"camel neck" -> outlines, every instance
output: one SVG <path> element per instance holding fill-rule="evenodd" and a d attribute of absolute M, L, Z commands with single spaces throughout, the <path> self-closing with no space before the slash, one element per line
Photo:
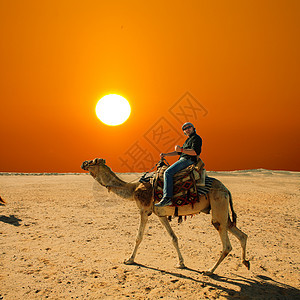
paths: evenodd
<path fill-rule="evenodd" d="M 105 170 L 101 170 L 101 172 L 95 174 L 95 178 L 101 185 L 106 187 L 108 190 L 121 197 L 126 199 L 134 197 L 133 196 L 133 192 L 136 187 L 136 184 L 128 183 L 119 178 L 108 166 Z"/>

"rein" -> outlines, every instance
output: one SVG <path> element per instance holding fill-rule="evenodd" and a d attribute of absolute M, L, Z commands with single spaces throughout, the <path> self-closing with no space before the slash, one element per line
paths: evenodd
<path fill-rule="evenodd" d="M 150 172 L 156 167 L 158 166 L 159 167 L 163 165 L 164 164 L 168 166 L 168 167 L 170 166 L 167 160 L 164 157 L 160 159 L 158 163 L 156 163 L 154 167 L 151 169 L 145 172 L 141 178 L 140 177 L 139 182 L 148 182 L 151 180 L 149 179 L 153 177 L 153 175 L 152 175 L 148 177 L 145 176 Z"/>
<path fill-rule="evenodd" d="M 156 167 L 165 164 L 168 166 L 170 166 L 168 162 L 165 158 L 161 158 L 154 166 L 154 167 L 149 170 L 145 172 L 139 180 L 139 182 L 147 182 L 151 180 L 149 179 L 153 177 L 153 175 L 150 176 L 146 178 L 146 175 L 150 172 Z M 109 190 L 112 188 L 123 188 L 123 186 L 105 185 L 99 182 L 100 184 Z M 131 183 L 137 179 L 138 178 L 136 178 L 132 180 L 128 182 L 125 183 Z"/>

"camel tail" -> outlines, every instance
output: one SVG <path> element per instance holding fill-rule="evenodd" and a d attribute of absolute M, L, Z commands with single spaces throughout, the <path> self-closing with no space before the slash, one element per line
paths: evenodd
<path fill-rule="evenodd" d="M 230 191 L 228 191 L 229 195 L 229 202 L 232 214 L 232 220 L 231 222 L 230 217 L 229 215 L 229 219 L 232 225 L 235 226 L 236 226 L 237 215 L 236 214 L 233 208 L 232 196 L 231 195 Z"/>

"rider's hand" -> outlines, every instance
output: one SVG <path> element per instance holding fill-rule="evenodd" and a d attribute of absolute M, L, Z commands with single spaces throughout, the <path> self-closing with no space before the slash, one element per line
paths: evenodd
<path fill-rule="evenodd" d="M 165 157 L 165 154 L 164 153 L 160 153 L 160 157 L 163 158 Z"/>
<path fill-rule="evenodd" d="M 181 148 L 182 149 L 179 145 L 176 145 L 175 147 L 175 151 L 178 152 L 182 152 Z"/>

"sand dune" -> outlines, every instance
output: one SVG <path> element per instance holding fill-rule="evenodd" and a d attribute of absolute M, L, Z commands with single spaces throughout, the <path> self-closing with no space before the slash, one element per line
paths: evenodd
<path fill-rule="evenodd" d="M 211 216 L 202 214 L 189 218 L 179 226 L 175 219 L 171 223 L 178 237 L 187 268 L 183 270 L 176 269 L 177 257 L 169 237 L 162 227 L 156 216 L 151 217 L 136 259 L 137 265 L 124 265 L 123 261 L 130 256 L 135 240 L 139 218 L 138 210 L 134 202 L 126 201 L 110 194 L 87 174 L 29 174 L 0 173 L 0 195 L 8 203 L 0 208 L 0 268 L 0 299 L 129 299 L 296 299 L 300 299 L 299 245 L 300 235 L 299 226 L 300 172 L 272 171 L 260 169 L 228 172 L 209 172 L 209 176 L 217 177 L 230 189 L 238 217 L 238 226 L 249 236 L 247 254 L 251 262 L 250 272 L 240 263 L 241 248 L 236 239 L 230 235 L 233 250 L 217 270 L 216 274 L 210 277 L 206 276 L 201 273 L 215 262 L 221 250 L 221 243 L 217 232 L 210 222 Z M 119 174 L 122 178 L 128 181 L 135 180 L 140 174 Z"/>

